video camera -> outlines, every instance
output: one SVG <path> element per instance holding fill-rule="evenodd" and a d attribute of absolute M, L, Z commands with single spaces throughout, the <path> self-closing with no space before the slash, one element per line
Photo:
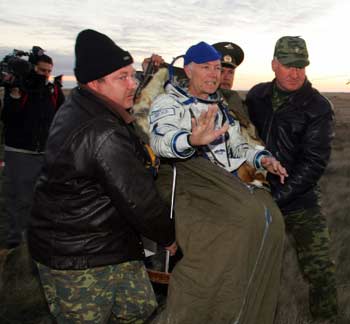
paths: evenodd
<path fill-rule="evenodd" d="M 29 52 L 25 52 L 21 50 L 14 49 L 12 53 L 5 56 L 1 62 L 0 60 L 0 86 L 7 87 L 23 87 L 26 79 L 32 70 L 34 66 L 37 62 L 39 57 L 44 54 L 44 50 L 38 46 L 33 46 Z M 22 59 L 26 56 L 29 59 Z"/>

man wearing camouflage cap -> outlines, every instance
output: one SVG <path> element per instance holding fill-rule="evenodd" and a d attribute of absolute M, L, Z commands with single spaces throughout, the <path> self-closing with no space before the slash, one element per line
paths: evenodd
<path fill-rule="evenodd" d="M 294 237 L 300 266 L 305 277 L 309 281 L 310 287 L 309 296 L 311 313 L 316 323 L 333 323 L 337 314 L 337 296 L 335 278 L 335 267 L 329 255 L 330 238 L 326 220 L 321 212 L 318 200 L 318 182 L 324 171 L 330 158 L 333 121 L 333 112 L 331 103 L 314 88 L 308 80 L 305 74 L 305 68 L 309 63 L 308 53 L 305 41 L 301 37 L 284 36 L 277 41 L 272 62 L 272 69 L 275 74 L 275 78 L 272 82 L 262 83 L 255 86 L 248 92 L 246 100 L 250 116 L 266 146 L 287 169 L 289 176 L 283 185 L 279 183 L 277 178 L 271 174 L 267 176 L 271 185 L 272 193 L 285 218 L 286 228 Z"/>

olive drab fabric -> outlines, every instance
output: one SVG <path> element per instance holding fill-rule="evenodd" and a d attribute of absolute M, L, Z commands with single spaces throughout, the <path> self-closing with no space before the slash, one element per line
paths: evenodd
<path fill-rule="evenodd" d="M 237 91 L 225 89 L 219 89 L 219 93 L 221 94 L 227 105 L 229 112 L 233 113 L 234 117 L 239 120 L 241 127 L 250 128 L 250 127 L 254 127 L 250 120 L 248 112 L 241 97 L 239 95 Z M 258 137 L 255 133 L 251 135 L 254 138 Z"/>
<path fill-rule="evenodd" d="M 247 186 L 236 177 L 203 158 L 196 158 L 176 163 L 177 174 L 175 202 L 175 217 L 177 241 L 183 252 L 183 257 L 176 265 L 172 273 L 169 285 L 166 309 L 157 319 L 155 323 L 180 324 L 226 323 L 255 324 L 272 324 L 277 300 L 284 235 L 284 223 L 280 212 L 268 191 Z M 171 165 L 161 164 L 157 184 L 158 188 L 165 198 L 170 199 L 173 172 Z"/>

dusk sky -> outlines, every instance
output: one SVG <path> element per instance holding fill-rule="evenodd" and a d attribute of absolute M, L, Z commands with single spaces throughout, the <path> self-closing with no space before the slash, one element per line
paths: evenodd
<path fill-rule="evenodd" d="M 161 54 L 168 63 L 174 57 L 185 53 L 188 47 L 202 40 L 211 43 L 222 41 L 231 41 L 241 46 L 245 53 L 245 59 L 236 72 L 235 88 L 239 90 L 248 90 L 256 83 L 270 80 L 274 77 L 271 68 L 271 61 L 276 40 L 284 35 L 302 36 L 307 42 L 311 63 L 307 70 L 308 77 L 315 87 L 323 91 L 350 91 L 350 55 L 350 44 L 348 35 L 350 6 L 350 0 L 281 0 L 277 1 L 255 0 L 238 1 L 234 0 L 131 0 L 127 1 L 87 0 L 83 1 L 67 0 L 54 1 L 0 0 L 0 27 L 1 31 L 0 46 L 0 58 L 9 53 L 15 48 L 27 51 L 35 44 L 45 49 L 47 54 L 53 57 L 55 63 L 54 74 L 65 74 L 66 80 L 72 79 L 74 62 L 74 45 L 76 36 L 82 29 L 91 28 L 106 34 L 114 40 L 117 44 L 131 53 L 135 60 L 135 67 L 139 68 L 143 58 L 155 53 Z M 75 83 L 65 81 L 64 87 L 72 87 Z"/>

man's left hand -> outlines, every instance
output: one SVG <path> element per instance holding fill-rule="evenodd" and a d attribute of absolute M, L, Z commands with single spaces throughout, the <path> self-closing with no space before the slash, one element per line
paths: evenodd
<path fill-rule="evenodd" d="M 263 157 L 261 160 L 261 165 L 269 172 L 274 174 L 279 175 L 281 184 L 284 184 L 285 178 L 288 177 L 288 174 L 286 169 L 282 166 L 280 162 L 273 157 Z"/>

